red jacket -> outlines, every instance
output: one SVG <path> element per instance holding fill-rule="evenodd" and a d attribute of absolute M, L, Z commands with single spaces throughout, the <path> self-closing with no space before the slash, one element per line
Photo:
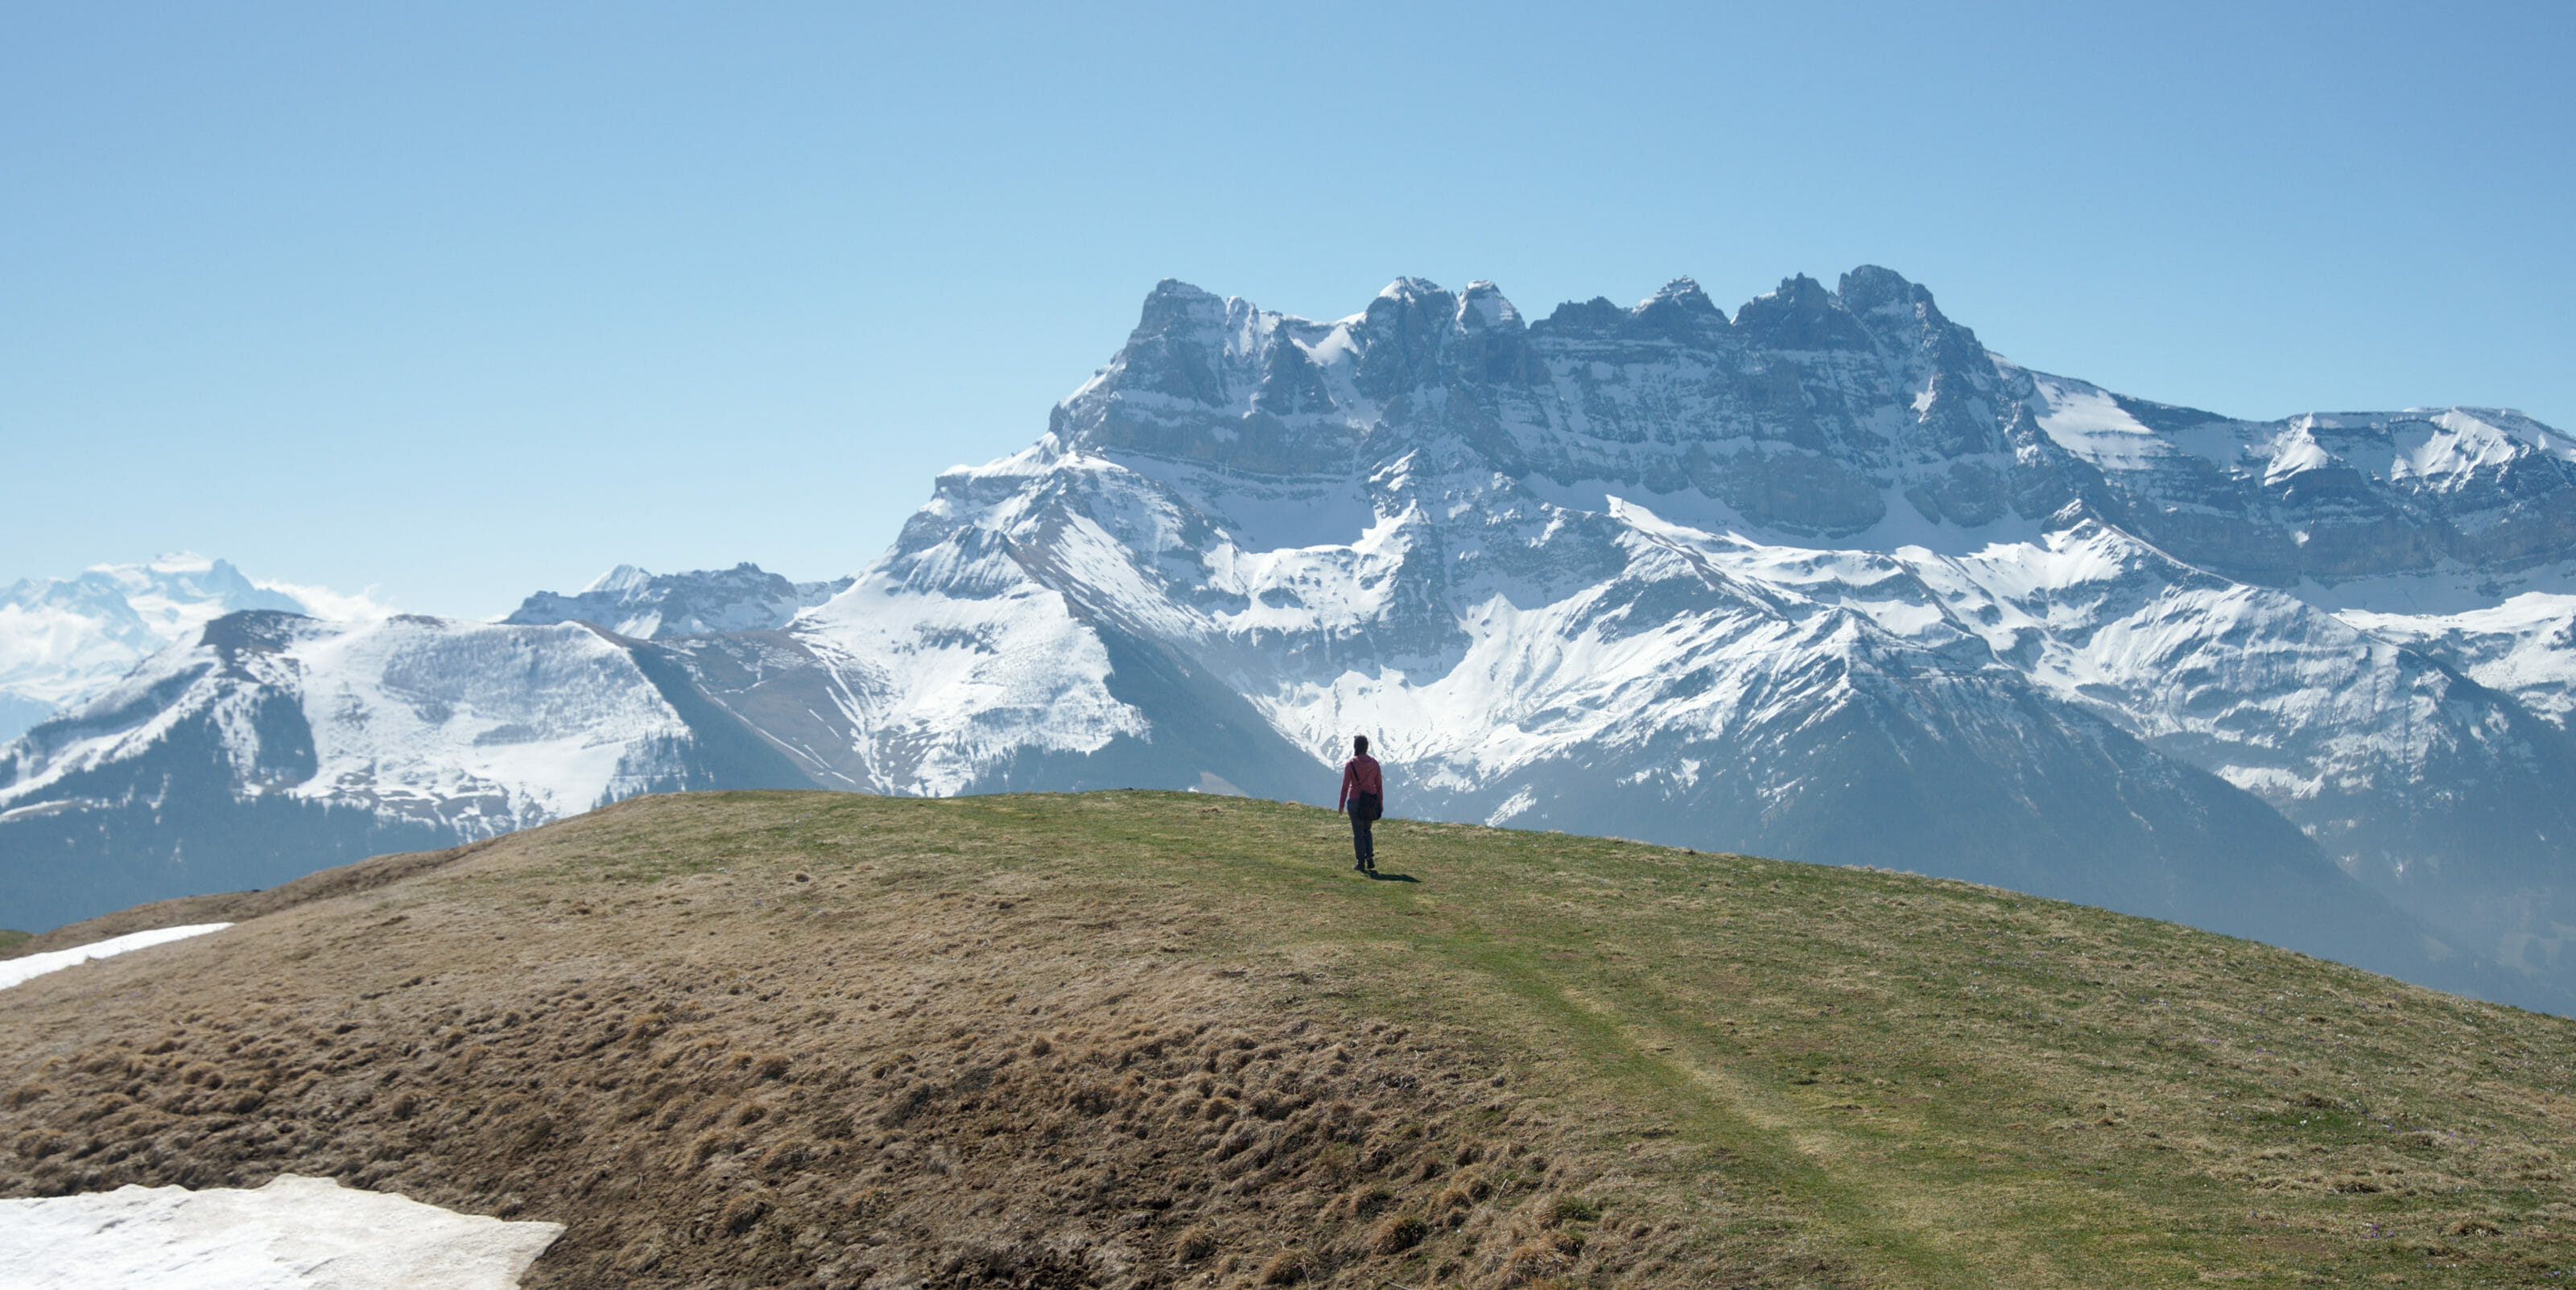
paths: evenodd
<path fill-rule="evenodd" d="M 1353 795 L 1364 794 L 1382 796 L 1382 782 L 1379 762 L 1364 753 L 1351 758 L 1345 765 L 1337 811 L 1345 809 Z"/>

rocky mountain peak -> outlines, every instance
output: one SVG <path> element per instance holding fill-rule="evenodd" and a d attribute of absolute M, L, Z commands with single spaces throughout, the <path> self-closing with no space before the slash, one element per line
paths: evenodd
<path fill-rule="evenodd" d="M 1631 331 L 1680 340 L 1702 333 L 1726 331 L 1730 325 L 1726 315 L 1692 278 L 1685 276 L 1673 280 L 1630 311 Z"/>
<path fill-rule="evenodd" d="M 1406 277 L 1395 280 L 1374 297 L 1361 315 L 1360 331 L 1365 335 L 1397 329 L 1426 336 L 1436 336 L 1458 322 L 1459 297 L 1426 278 Z"/>
<path fill-rule="evenodd" d="M 1377 299 L 1408 303 L 1450 298 L 1450 294 L 1433 281 L 1421 277 L 1403 276 L 1392 281 L 1378 293 Z"/>
<path fill-rule="evenodd" d="M 1361 360 L 1354 380 L 1359 391 L 1377 400 L 1390 399 L 1434 378 L 1445 343 L 1462 328 L 1460 299 L 1426 279 L 1399 278 L 1370 302 L 1356 330 Z"/>
<path fill-rule="evenodd" d="M 1761 348 L 1792 351 L 1862 350 L 1872 347 L 1870 338 L 1841 298 L 1810 276 L 1799 274 L 1783 280 L 1776 290 L 1746 303 L 1737 313 L 1736 326 L 1751 342 Z"/>
<path fill-rule="evenodd" d="M 1104 376 L 1115 373 L 1117 387 L 1210 405 L 1225 403 L 1225 385 L 1219 374 L 1229 302 L 1192 285 L 1166 278 L 1146 297 L 1136 327 Z"/>
<path fill-rule="evenodd" d="M 1723 316 L 1723 312 L 1692 277 L 1682 276 L 1674 279 L 1639 304 L 1633 312 L 1642 315 L 1659 306 L 1670 305 L 1688 313 Z"/>
<path fill-rule="evenodd" d="M 1523 326 L 1521 315 L 1493 282 L 1479 279 L 1470 283 L 1458 300 L 1457 325 L 1462 331 L 1517 330 Z"/>
<path fill-rule="evenodd" d="M 1927 310 L 1934 319 L 1939 317 L 1931 292 L 1923 286 L 1913 283 L 1894 271 L 1875 265 L 1863 265 L 1841 275 L 1835 293 L 1845 308 L 1859 315 L 1895 312 L 1911 317 Z"/>
<path fill-rule="evenodd" d="M 1144 301 L 1135 334 L 1164 334 L 1179 326 L 1212 325 L 1222 321 L 1225 310 L 1225 300 L 1190 283 L 1168 278 L 1158 282 Z"/>
<path fill-rule="evenodd" d="M 653 575 L 640 567 L 630 564 L 620 564 L 597 577 L 577 594 L 586 595 L 621 596 L 639 592 L 649 586 Z"/>

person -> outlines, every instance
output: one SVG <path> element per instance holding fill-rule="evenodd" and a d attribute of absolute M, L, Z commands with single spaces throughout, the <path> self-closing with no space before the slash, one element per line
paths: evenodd
<path fill-rule="evenodd" d="M 1348 813 L 1353 832 L 1356 871 L 1375 872 L 1371 826 L 1383 811 L 1383 789 L 1380 763 L 1369 755 L 1369 740 L 1364 734 L 1353 738 L 1354 755 L 1346 762 L 1337 809 Z"/>

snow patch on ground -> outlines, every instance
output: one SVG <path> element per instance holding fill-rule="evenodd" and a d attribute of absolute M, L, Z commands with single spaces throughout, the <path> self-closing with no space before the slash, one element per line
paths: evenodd
<path fill-rule="evenodd" d="M 234 925 L 228 921 L 157 929 L 133 933 L 63 950 L 44 952 L 0 962 L 0 990 L 12 987 L 35 977 L 74 966 L 90 960 L 110 957 L 151 946 L 219 931 Z"/>
<path fill-rule="evenodd" d="M 333 1180 L 283 1175 L 257 1190 L 126 1186 L 113 1192 L 38 1199 L 0 1200 L 0 1283 L 26 1290 L 114 1290 L 155 1284 L 201 1290 L 396 1290 L 508 1290 L 565 1229 L 562 1224 L 462 1215 L 396 1195 L 348 1189 Z"/>

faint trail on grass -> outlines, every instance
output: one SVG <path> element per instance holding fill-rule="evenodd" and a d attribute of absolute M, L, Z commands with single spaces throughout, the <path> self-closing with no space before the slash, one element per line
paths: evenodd
<path fill-rule="evenodd" d="M 1536 961 L 1539 950 L 1504 943 L 1482 925 L 1487 919 L 1443 900 L 1433 904 L 1417 898 L 1421 885 L 1350 887 L 1352 894 L 1381 897 L 1378 910 L 1412 926 L 1387 927 L 1419 953 L 1437 953 L 1457 969 L 1483 976 L 1594 1042 L 1594 1054 L 1622 1076 L 1650 1086 L 1664 1099 L 1686 1098 L 1693 1109 L 1674 1108 L 1673 1128 L 1742 1159 L 1810 1207 L 1817 1220 L 1837 1233 L 1842 1252 L 1867 1258 L 1866 1275 L 1898 1284 L 1982 1289 L 1997 1283 L 1999 1271 L 2016 1285 L 2080 1284 L 2039 1253 L 2010 1242 L 1983 1258 L 1959 1247 L 1958 1236 L 1975 1232 L 2002 1243 L 2000 1217 L 2012 1208 L 2007 1197 L 1974 1199 L 1954 1188 L 1927 1196 L 1885 1197 L 1836 1168 L 1876 1152 L 1876 1146 L 1818 1117 L 1791 1097 L 1748 1080 L 1722 1064 L 1689 1055 L 1705 1045 L 1680 1028 L 1622 1007 L 1591 991 L 1565 986 L 1562 973 Z M 2004 1254 L 2008 1268 L 1997 1268 L 1992 1254 Z"/>
<path fill-rule="evenodd" d="M 1985 1287 L 1994 1284 L 1993 1270 L 1963 1264 L 1947 1247 L 1946 1232 L 1967 1227 L 1978 1217 L 1960 1211 L 1946 1228 L 1927 1225 L 1828 1169 L 1861 1153 L 1860 1145 L 1840 1131 L 1817 1120 L 1783 1096 L 1759 1088 L 1720 1067 L 1677 1055 L 1689 1038 L 1634 1018 L 1596 996 L 1550 984 L 1545 974 L 1513 952 L 1499 949 L 1474 956 L 1471 964 L 1532 1004 L 1555 1012 L 1602 1047 L 1614 1049 L 1628 1076 L 1654 1086 L 1662 1095 L 1689 1097 L 1697 1111 L 1673 1116 L 1674 1129 L 1730 1151 L 1815 1208 L 1818 1219 L 1842 1233 L 1844 1250 L 1876 1256 L 1872 1274 L 1928 1287 Z"/>
<path fill-rule="evenodd" d="M 1847 1181 L 1830 1169 L 1876 1152 L 1875 1145 L 1822 1120 L 1787 1095 L 1748 1080 L 1719 1064 L 1684 1055 L 1696 1042 L 1666 1025 L 1629 1015 L 1610 1002 L 1581 991 L 1560 989 L 1552 992 L 1568 1006 L 1593 1015 L 1628 1051 L 1629 1059 L 1653 1067 L 1707 1100 L 1712 1110 L 1784 1145 L 1795 1158 L 1766 1161 L 1797 1179 L 1829 1217 L 1852 1237 L 1855 1247 L 1879 1250 L 1931 1285 L 1991 1286 L 1998 1269 L 1966 1261 L 1969 1253 L 1956 1249 L 1958 1233 L 1979 1232 L 1994 1240 L 2002 1233 L 1998 1220 L 2012 1207 L 2006 1197 L 1979 1199 L 1957 1188 L 1928 1192 L 1912 1188 L 1899 1200 Z M 2013 1249 L 2017 1284 L 2080 1284 L 2080 1278 L 2059 1275 L 2031 1251 Z"/>

